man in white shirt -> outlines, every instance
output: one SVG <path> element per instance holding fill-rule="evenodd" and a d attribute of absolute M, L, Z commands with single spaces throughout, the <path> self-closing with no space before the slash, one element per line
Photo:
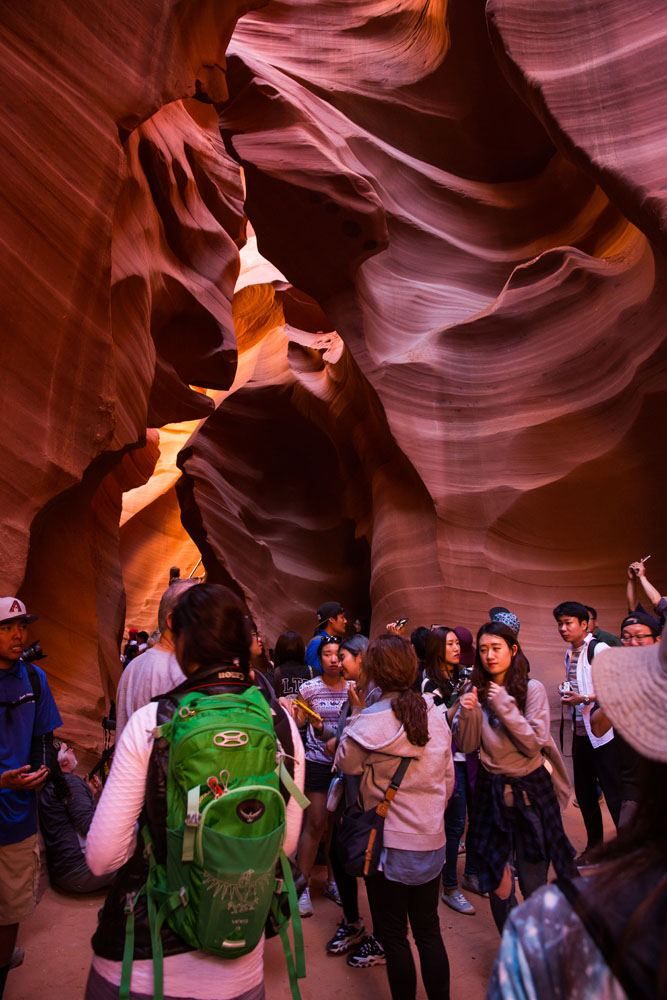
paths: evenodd
<path fill-rule="evenodd" d="M 613 728 L 609 729 L 603 736 L 597 737 L 591 729 L 591 714 L 596 701 L 592 680 L 591 662 L 598 653 L 609 648 L 607 644 L 594 638 L 588 630 L 589 613 L 586 607 L 578 602 L 562 602 L 553 611 L 561 638 L 570 645 L 565 655 L 565 680 L 569 688 L 561 693 L 562 704 L 573 709 L 573 737 L 572 752 L 575 792 L 587 832 L 587 846 L 575 862 L 585 865 L 589 852 L 603 842 L 603 828 L 598 796 L 598 786 L 602 788 L 606 803 L 614 823 L 618 827 L 621 804 L 621 781 Z"/>
<path fill-rule="evenodd" d="M 116 695 L 116 740 L 117 742 L 131 714 L 139 708 L 149 703 L 155 696 L 169 692 L 183 682 L 185 677 L 176 659 L 171 624 L 171 614 L 179 599 L 188 588 L 199 582 L 195 580 L 176 580 L 163 592 L 158 611 L 158 627 L 161 634 L 159 642 L 131 660 L 121 676 Z"/>

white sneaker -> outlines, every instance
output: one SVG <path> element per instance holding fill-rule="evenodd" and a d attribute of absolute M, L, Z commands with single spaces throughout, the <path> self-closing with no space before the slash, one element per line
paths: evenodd
<path fill-rule="evenodd" d="M 473 905 L 457 887 L 443 889 L 442 900 L 451 908 L 457 912 L 468 915 L 474 915 L 476 911 Z"/>
<path fill-rule="evenodd" d="M 309 887 L 306 887 L 299 898 L 298 903 L 299 913 L 301 918 L 304 918 L 312 916 L 314 912 L 310 894 Z"/>

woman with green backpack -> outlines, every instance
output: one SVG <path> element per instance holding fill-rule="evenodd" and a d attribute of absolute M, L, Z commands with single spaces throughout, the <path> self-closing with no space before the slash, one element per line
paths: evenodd
<path fill-rule="evenodd" d="M 88 836 L 86 858 L 91 871 L 101 874 L 120 869 L 104 906 L 93 941 L 94 954 L 85 1000 L 152 997 L 167 1000 L 263 1000 L 264 927 L 270 915 L 286 943 L 283 915 L 289 899 L 296 911 L 296 896 L 287 857 L 295 852 L 301 823 L 304 756 L 296 725 L 277 704 L 271 708 L 254 681 L 250 666 L 251 620 L 235 595 L 221 586 L 204 584 L 187 590 L 172 613 L 177 658 L 187 678 L 177 689 L 139 709 L 130 717 L 115 751 L 114 762 Z M 298 995 L 295 976 L 304 972 L 297 947 L 296 959 L 288 958 L 294 995 Z"/>

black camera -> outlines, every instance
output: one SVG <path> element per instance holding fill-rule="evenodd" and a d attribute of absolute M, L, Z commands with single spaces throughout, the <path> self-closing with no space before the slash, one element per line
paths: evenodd
<path fill-rule="evenodd" d="M 39 641 L 36 641 L 22 651 L 20 658 L 25 662 L 31 662 L 45 658 L 47 654 L 43 652 L 41 645 Z"/>
<path fill-rule="evenodd" d="M 473 668 L 469 666 L 464 666 L 459 669 L 459 677 L 457 685 L 457 694 L 460 695 L 470 690 L 472 685 L 471 683 L 473 672 Z"/>

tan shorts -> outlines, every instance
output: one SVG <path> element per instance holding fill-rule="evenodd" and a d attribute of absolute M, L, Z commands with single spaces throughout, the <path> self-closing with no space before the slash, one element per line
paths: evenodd
<path fill-rule="evenodd" d="M 32 913 L 36 905 L 39 882 L 40 862 L 37 836 L 33 835 L 17 843 L 6 845 L 0 845 L 0 926 L 19 923 Z"/>

